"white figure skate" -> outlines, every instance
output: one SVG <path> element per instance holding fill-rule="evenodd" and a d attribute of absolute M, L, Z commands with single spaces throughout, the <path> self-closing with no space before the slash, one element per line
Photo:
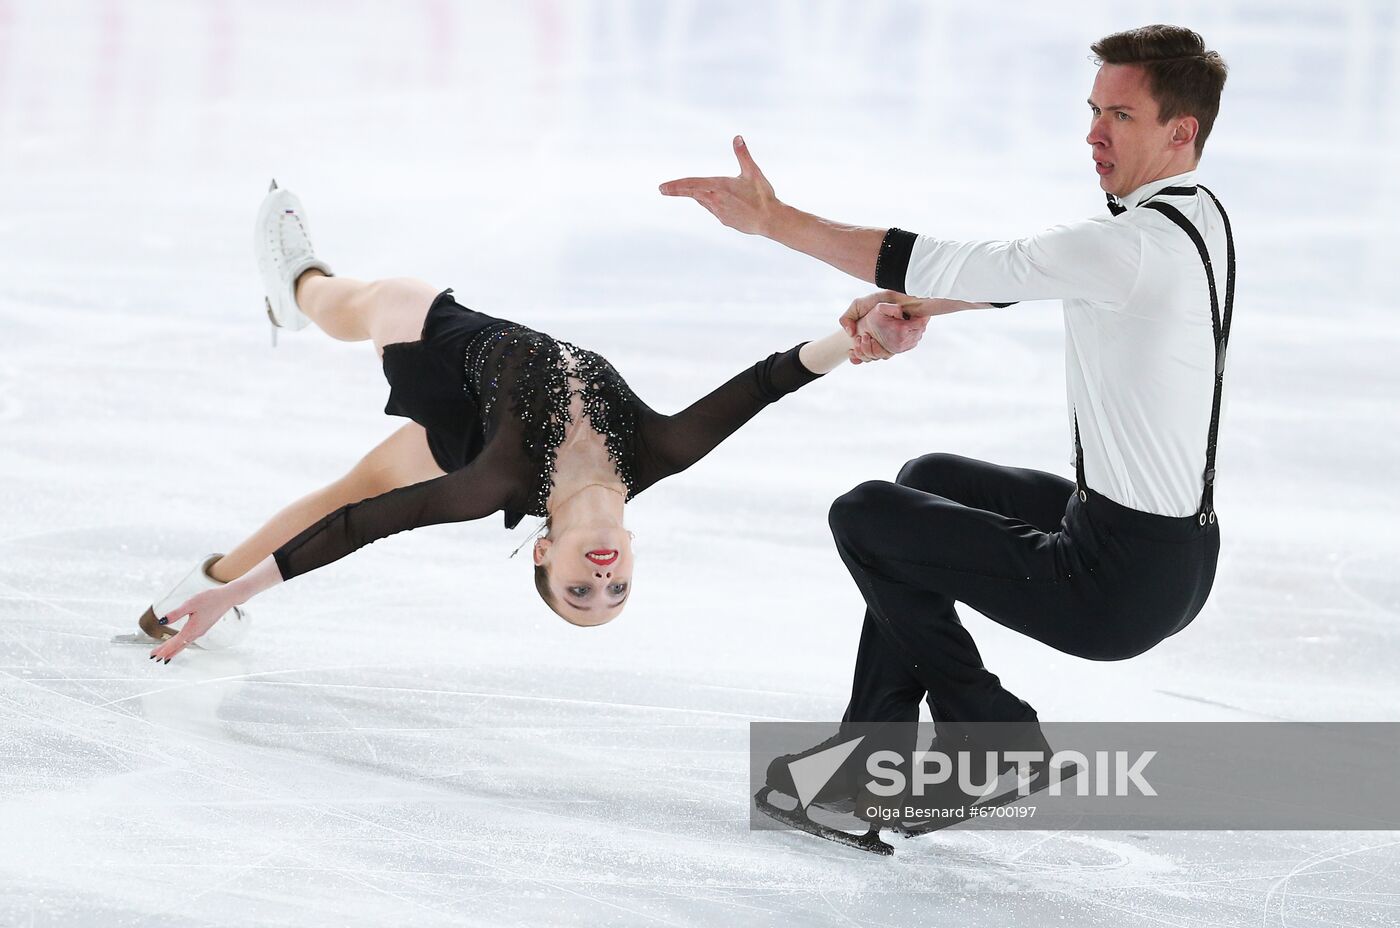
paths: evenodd
<path fill-rule="evenodd" d="M 224 555 L 215 553 L 207 556 L 167 594 L 148 608 L 139 621 L 140 629 L 158 643 L 177 634 L 180 629 L 158 624 L 158 619 L 199 592 L 225 585 L 207 574 L 209 567 Z M 192 644 L 206 650 L 222 650 L 235 646 L 245 638 L 250 626 L 250 615 L 241 607 L 236 606 L 221 617 L 205 634 Z"/>
<path fill-rule="evenodd" d="M 274 178 L 259 211 L 254 232 L 254 250 L 264 289 L 267 314 L 272 326 L 273 347 L 277 345 L 277 329 L 300 330 L 312 321 L 298 308 L 295 296 L 295 281 L 307 270 L 316 269 L 331 277 L 330 267 L 316 257 L 311 243 L 305 211 L 299 199 L 292 192 L 278 187 Z"/>

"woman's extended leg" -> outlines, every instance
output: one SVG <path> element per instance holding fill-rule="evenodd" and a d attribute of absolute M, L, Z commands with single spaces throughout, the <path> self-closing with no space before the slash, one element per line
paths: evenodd
<path fill-rule="evenodd" d="M 428 448 L 425 429 L 414 422 L 400 428 L 363 457 L 346 475 L 284 507 L 256 532 L 211 566 L 209 573 L 215 579 L 226 582 L 242 575 L 303 529 L 344 505 L 443 474 Z M 380 352 L 386 343 L 417 340 L 438 289 L 424 282 L 410 278 L 392 278 L 368 282 L 344 277 L 328 277 L 317 270 L 306 271 L 298 280 L 296 290 L 298 306 L 325 332 L 338 340 L 355 341 L 372 339 Z"/>
<path fill-rule="evenodd" d="M 427 313 L 440 289 L 422 281 L 410 278 L 391 278 L 369 282 L 343 277 L 328 277 L 317 270 L 309 270 L 299 278 L 295 290 L 298 307 L 330 336 L 339 340 L 358 341 L 372 339 L 380 351 L 385 344 L 418 340 Z"/>
<path fill-rule="evenodd" d="M 410 423 L 400 428 L 369 452 L 342 477 L 292 503 L 273 516 L 267 523 L 210 567 L 209 573 L 214 579 L 225 582 L 238 578 L 308 526 L 342 506 L 404 486 L 441 476 L 444 472 L 437 465 L 428 447 L 425 429 L 416 423 Z"/>

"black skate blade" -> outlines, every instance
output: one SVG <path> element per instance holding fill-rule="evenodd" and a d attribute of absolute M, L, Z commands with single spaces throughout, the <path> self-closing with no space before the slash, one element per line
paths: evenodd
<path fill-rule="evenodd" d="M 779 822 L 811 835 L 853 848 L 882 856 L 893 856 L 893 847 L 879 839 L 879 827 L 873 827 L 864 835 L 851 834 L 815 821 L 799 809 L 785 810 L 773 805 L 768 798 L 773 790 L 765 785 L 755 794 L 754 800 L 759 811 Z"/>
<path fill-rule="evenodd" d="M 910 838 L 928 834 L 965 822 L 967 817 L 960 818 L 936 819 L 916 824 L 896 824 L 891 827 L 905 838 Z M 1025 797 L 1014 788 L 991 798 L 968 805 L 980 809 L 1002 807 Z M 1027 795 L 1032 795 L 1047 788 L 1050 784 L 1049 773 L 1042 773 L 1033 780 Z M 1061 770 L 1059 782 L 1064 783 L 1076 776 L 1082 770 L 1077 764 L 1067 764 Z"/>

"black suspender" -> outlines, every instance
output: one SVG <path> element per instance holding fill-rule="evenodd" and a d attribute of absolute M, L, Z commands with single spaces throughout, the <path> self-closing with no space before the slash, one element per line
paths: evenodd
<path fill-rule="evenodd" d="M 1234 297 L 1236 269 L 1235 252 L 1230 221 L 1220 202 L 1208 188 L 1199 186 L 1215 204 L 1221 215 L 1226 235 L 1227 253 L 1226 289 L 1222 314 L 1211 258 L 1201 233 L 1176 207 L 1164 203 L 1143 201 L 1140 206 L 1158 211 L 1179 227 L 1189 236 L 1196 247 L 1204 266 L 1209 291 L 1215 351 L 1215 379 L 1204 474 L 1204 486 L 1197 518 L 1201 525 L 1215 522 L 1216 516 L 1213 504 L 1213 486 L 1215 475 L 1215 461 L 1223 388 L 1225 362 Z M 1081 501 L 1086 497 L 1083 458 L 1076 413 L 1075 428 L 1076 474 Z M 1194 194 L 1196 188 L 1168 187 L 1152 195 Z M 1110 199 L 1109 208 L 1116 214 L 1124 210 Z"/>
<path fill-rule="evenodd" d="M 1232 312 L 1236 270 L 1234 245 L 1229 219 L 1219 201 L 1209 189 L 1202 186 L 1202 190 L 1212 199 L 1221 215 L 1226 233 L 1227 260 L 1226 291 L 1222 315 L 1211 259 L 1204 240 L 1198 229 L 1176 208 L 1164 203 L 1143 203 L 1147 207 L 1160 212 L 1185 232 L 1196 246 L 1205 270 L 1210 298 L 1215 351 L 1215 382 L 1208 438 L 1203 492 L 1198 516 L 1202 526 L 1208 521 L 1213 523 L 1216 517 L 1213 505 L 1213 486 L 1215 475 L 1215 461 L 1227 346 Z"/>
<path fill-rule="evenodd" d="M 1087 501 L 1087 483 L 1085 479 L 1082 448 L 1077 420 L 1077 410 L 1074 410 L 1074 438 L 1077 493 L 1081 502 Z"/>

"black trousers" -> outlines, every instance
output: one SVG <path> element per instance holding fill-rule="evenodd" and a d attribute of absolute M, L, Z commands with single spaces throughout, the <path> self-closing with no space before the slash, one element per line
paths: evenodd
<path fill-rule="evenodd" d="M 1087 488 L 1082 501 L 1074 482 L 1040 471 L 999 466 L 950 454 L 929 454 L 906 463 L 895 482 L 869 481 L 836 499 L 829 512 L 837 549 L 868 604 L 845 722 L 917 722 L 919 701 L 927 697 L 935 723 L 1033 721 L 1035 709 L 1008 691 L 983 664 L 975 643 L 959 619 L 954 602 L 962 602 L 996 622 L 1069 654 L 1095 660 L 1119 660 L 1140 654 L 1186 626 L 1201 610 L 1213 582 L 1219 547 L 1219 524 L 1191 517 L 1171 518 L 1126 508 Z"/>

